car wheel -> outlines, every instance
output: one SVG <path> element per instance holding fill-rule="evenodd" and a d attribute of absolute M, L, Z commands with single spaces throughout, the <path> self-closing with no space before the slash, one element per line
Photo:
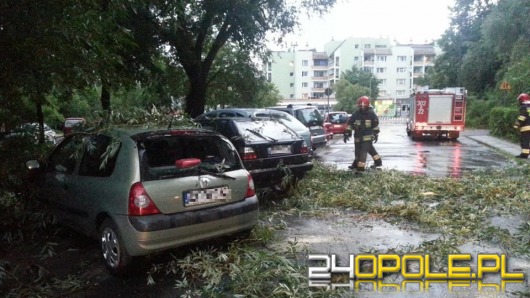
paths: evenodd
<path fill-rule="evenodd" d="M 106 267 L 110 273 L 117 275 L 122 275 L 132 262 L 132 259 L 126 251 L 120 234 L 116 225 L 112 220 L 107 218 L 103 222 L 100 227 L 100 241 L 102 257 Z"/>

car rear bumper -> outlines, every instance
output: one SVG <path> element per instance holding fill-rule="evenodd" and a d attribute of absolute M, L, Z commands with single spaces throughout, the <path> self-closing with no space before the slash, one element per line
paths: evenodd
<path fill-rule="evenodd" d="M 295 177 L 300 178 L 304 176 L 306 172 L 311 170 L 313 167 L 313 162 L 307 162 L 302 164 L 290 165 L 284 165 L 280 167 L 262 169 L 248 170 L 254 181 L 255 187 L 258 188 L 272 187 L 281 181 L 285 176 L 289 174 Z"/>
<path fill-rule="evenodd" d="M 227 205 L 204 209 L 190 211 L 174 214 L 163 214 L 131 217 L 126 215 L 115 217 L 118 227 L 124 227 L 120 231 L 125 240 L 127 252 L 133 256 L 145 255 L 156 252 L 189 244 L 208 239 L 252 229 L 258 222 L 259 205 L 257 196 L 252 196 L 242 201 Z"/>

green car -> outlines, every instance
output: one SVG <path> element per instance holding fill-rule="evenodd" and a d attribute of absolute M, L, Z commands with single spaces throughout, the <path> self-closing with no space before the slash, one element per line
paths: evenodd
<path fill-rule="evenodd" d="M 230 141 L 218 133 L 194 128 L 174 129 L 116 129 L 108 132 L 95 134 L 77 133 L 68 136 L 56 146 L 44 161 L 31 160 L 25 163 L 39 191 L 39 198 L 49 205 L 61 222 L 84 234 L 100 240 L 102 256 L 109 271 L 114 274 L 124 273 L 134 257 L 146 255 L 215 237 L 237 233 L 247 234 L 257 224 L 259 207 L 252 178 L 244 167 L 236 150 Z"/>

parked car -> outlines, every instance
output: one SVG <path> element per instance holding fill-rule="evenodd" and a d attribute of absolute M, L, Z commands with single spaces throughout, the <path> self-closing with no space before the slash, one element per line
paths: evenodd
<path fill-rule="evenodd" d="M 79 117 L 75 117 L 71 118 L 66 118 L 64 122 L 63 129 L 63 135 L 66 136 L 72 133 L 76 127 L 76 126 L 80 126 L 84 124 L 87 121 L 83 118 Z"/>
<path fill-rule="evenodd" d="M 262 108 L 258 109 L 254 108 L 228 108 L 224 109 L 220 109 L 204 113 L 194 119 L 198 121 L 209 119 L 235 117 L 257 118 L 266 119 L 273 119 L 279 121 L 283 124 L 291 129 L 301 136 L 306 142 L 310 150 L 310 156 L 312 157 L 313 153 L 312 146 L 312 140 L 310 130 L 296 118 L 290 114 L 286 112 L 274 109 L 267 109 Z"/>
<path fill-rule="evenodd" d="M 348 121 L 349 117 L 348 113 L 344 111 L 334 111 L 326 114 L 324 118 L 324 125 L 328 131 L 329 131 L 334 134 L 343 134 L 346 129 L 348 125 Z"/>
<path fill-rule="evenodd" d="M 30 176 L 37 186 L 39 198 L 49 205 L 60 221 L 85 234 L 99 239 L 101 251 L 106 266 L 111 273 L 118 274 L 125 272 L 134 257 L 142 256 L 215 237 L 236 233 L 247 233 L 257 224 L 259 207 L 252 177 L 244 167 L 236 149 L 230 141 L 218 133 L 194 128 L 183 129 L 115 129 L 106 133 L 90 134 L 73 133 L 62 140 L 44 161 L 31 160 L 26 163 Z"/>
<path fill-rule="evenodd" d="M 289 105 L 285 107 L 270 107 L 270 109 L 274 109 L 284 111 L 292 115 L 302 123 L 309 129 L 311 133 L 312 142 L 312 149 L 315 150 L 326 146 L 328 141 L 325 130 L 323 126 L 323 118 L 317 108 L 313 106 L 297 106 Z"/>
<path fill-rule="evenodd" d="M 204 128 L 216 131 L 230 139 L 237 149 L 243 161 L 245 167 L 252 176 L 257 189 L 270 188 L 282 192 L 287 190 L 293 186 L 297 180 L 302 179 L 307 172 L 313 168 L 313 164 L 309 155 L 310 150 L 305 140 L 292 130 L 277 120 L 265 119 L 255 119 L 239 117 L 233 118 L 223 118 L 196 120 Z"/>
<path fill-rule="evenodd" d="M 9 133 L 5 135 L 5 139 L 19 138 L 24 137 L 28 137 L 34 139 L 38 143 L 39 133 L 39 123 L 25 123 L 20 125 L 15 128 Z M 44 135 L 45 141 L 49 143 L 56 144 L 56 132 L 52 129 L 45 123 L 43 123 Z"/>

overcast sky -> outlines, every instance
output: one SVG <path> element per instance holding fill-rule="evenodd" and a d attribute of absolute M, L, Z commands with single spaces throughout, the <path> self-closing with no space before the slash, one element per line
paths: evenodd
<path fill-rule="evenodd" d="M 301 19 L 302 29 L 289 37 L 287 44 L 296 42 L 299 48 L 305 48 L 307 43 L 310 48 L 322 51 L 325 43 L 331 40 L 342 40 L 351 37 L 381 37 L 394 39 L 401 43 L 421 43 L 439 38 L 449 26 L 449 21 L 450 14 L 449 7 L 454 4 L 454 0 L 337 0 L 336 6 L 321 18 L 317 16 Z M 272 46 L 272 50 L 286 50 L 285 46 Z"/>

